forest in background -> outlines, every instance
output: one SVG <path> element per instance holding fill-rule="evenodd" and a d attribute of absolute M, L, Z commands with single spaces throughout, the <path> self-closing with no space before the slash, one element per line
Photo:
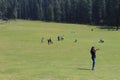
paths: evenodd
<path fill-rule="evenodd" d="M 56 22 L 71 23 L 88 24 L 98 25 L 102 25 L 119 26 L 120 24 L 120 0 L 0 0 L 0 18 L 3 19 L 19 19 L 32 20 L 49 21 Z"/>

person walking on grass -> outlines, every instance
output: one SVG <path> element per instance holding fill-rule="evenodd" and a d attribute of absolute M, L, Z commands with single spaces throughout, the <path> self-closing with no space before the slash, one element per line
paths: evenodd
<path fill-rule="evenodd" d="M 96 51 L 100 49 L 96 49 L 94 48 L 96 47 L 92 46 L 90 51 L 93 64 L 92 62 L 92 70 L 95 70 L 96 58 Z"/>

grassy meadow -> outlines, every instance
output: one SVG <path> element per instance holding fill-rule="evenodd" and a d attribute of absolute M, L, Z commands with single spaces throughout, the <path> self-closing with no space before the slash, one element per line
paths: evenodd
<path fill-rule="evenodd" d="M 0 80 L 120 80 L 120 31 L 109 31 L 106 29 L 100 29 L 96 26 L 84 25 L 75 24 L 55 23 L 50 22 L 30 21 L 18 20 L 16 21 L 11 21 L 3 24 L 1 21 L 0 26 Z M 95 46 L 95 47 L 100 49 L 97 53 L 97 59 L 96 70 L 94 71 L 91 70 L 91 66 L 92 62 L 91 59 L 90 50 L 91 46 Z M 63 41 L 57 41 L 57 35 L 65 37 Z M 47 39 L 51 37 L 53 41 L 53 44 L 48 45 L 47 40 Z M 99 38 L 104 38 L 105 42 L 106 43 L 99 43 Z M 42 44 L 41 41 L 41 37 L 44 37 L 44 41 Z M 74 40 L 76 39 L 78 40 L 75 44 Z M 92 28 L 95 31 L 91 31 Z"/>

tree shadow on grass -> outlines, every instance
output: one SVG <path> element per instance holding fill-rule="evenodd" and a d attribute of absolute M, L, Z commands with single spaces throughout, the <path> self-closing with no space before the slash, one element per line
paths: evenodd
<path fill-rule="evenodd" d="M 87 70 L 85 71 L 90 70 L 92 69 L 84 68 L 76 68 L 79 70 Z"/>

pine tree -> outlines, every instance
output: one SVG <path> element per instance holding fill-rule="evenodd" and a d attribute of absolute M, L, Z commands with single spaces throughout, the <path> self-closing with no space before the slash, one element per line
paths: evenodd
<path fill-rule="evenodd" d="M 1 0 L 1 15 L 2 19 L 7 18 L 7 14 L 8 10 L 7 8 L 8 8 L 7 4 L 7 0 Z"/>
<path fill-rule="evenodd" d="M 54 4 L 53 0 L 50 0 L 48 6 L 48 14 L 49 12 L 48 17 L 49 22 L 50 21 L 54 21 L 54 17 L 55 19 L 54 14 Z"/>
<path fill-rule="evenodd" d="M 39 20 L 43 20 L 44 15 L 43 12 L 43 0 L 38 0 L 39 7 L 38 12 L 38 18 Z"/>
<path fill-rule="evenodd" d="M 13 17 L 11 18 L 17 19 L 18 9 L 17 11 L 18 7 L 18 2 L 19 1 L 15 0 L 13 4 Z"/>
<path fill-rule="evenodd" d="M 93 7 L 93 1 L 92 0 L 88 0 L 88 23 L 91 24 L 92 24 L 92 19 L 93 11 L 92 13 Z"/>
<path fill-rule="evenodd" d="M 1 6 L 2 8 L 1 4 L 2 6 L 2 1 L 0 0 L 0 20 L 2 17 L 2 11 Z"/>
<path fill-rule="evenodd" d="M 71 8 L 72 10 L 71 5 L 71 0 L 65 0 L 65 6 L 64 4 L 65 11 L 64 9 L 65 13 L 64 14 L 66 18 L 66 20 L 65 18 L 66 22 L 72 22 L 72 12 Z"/>
<path fill-rule="evenodd" d="M 61 20 L 61 12 L 62 14 L 61 7 L 59 1 L 60 0 L 55 0 L 54 3 L 54 15 L 55 21 L 60 22 Z"/>

